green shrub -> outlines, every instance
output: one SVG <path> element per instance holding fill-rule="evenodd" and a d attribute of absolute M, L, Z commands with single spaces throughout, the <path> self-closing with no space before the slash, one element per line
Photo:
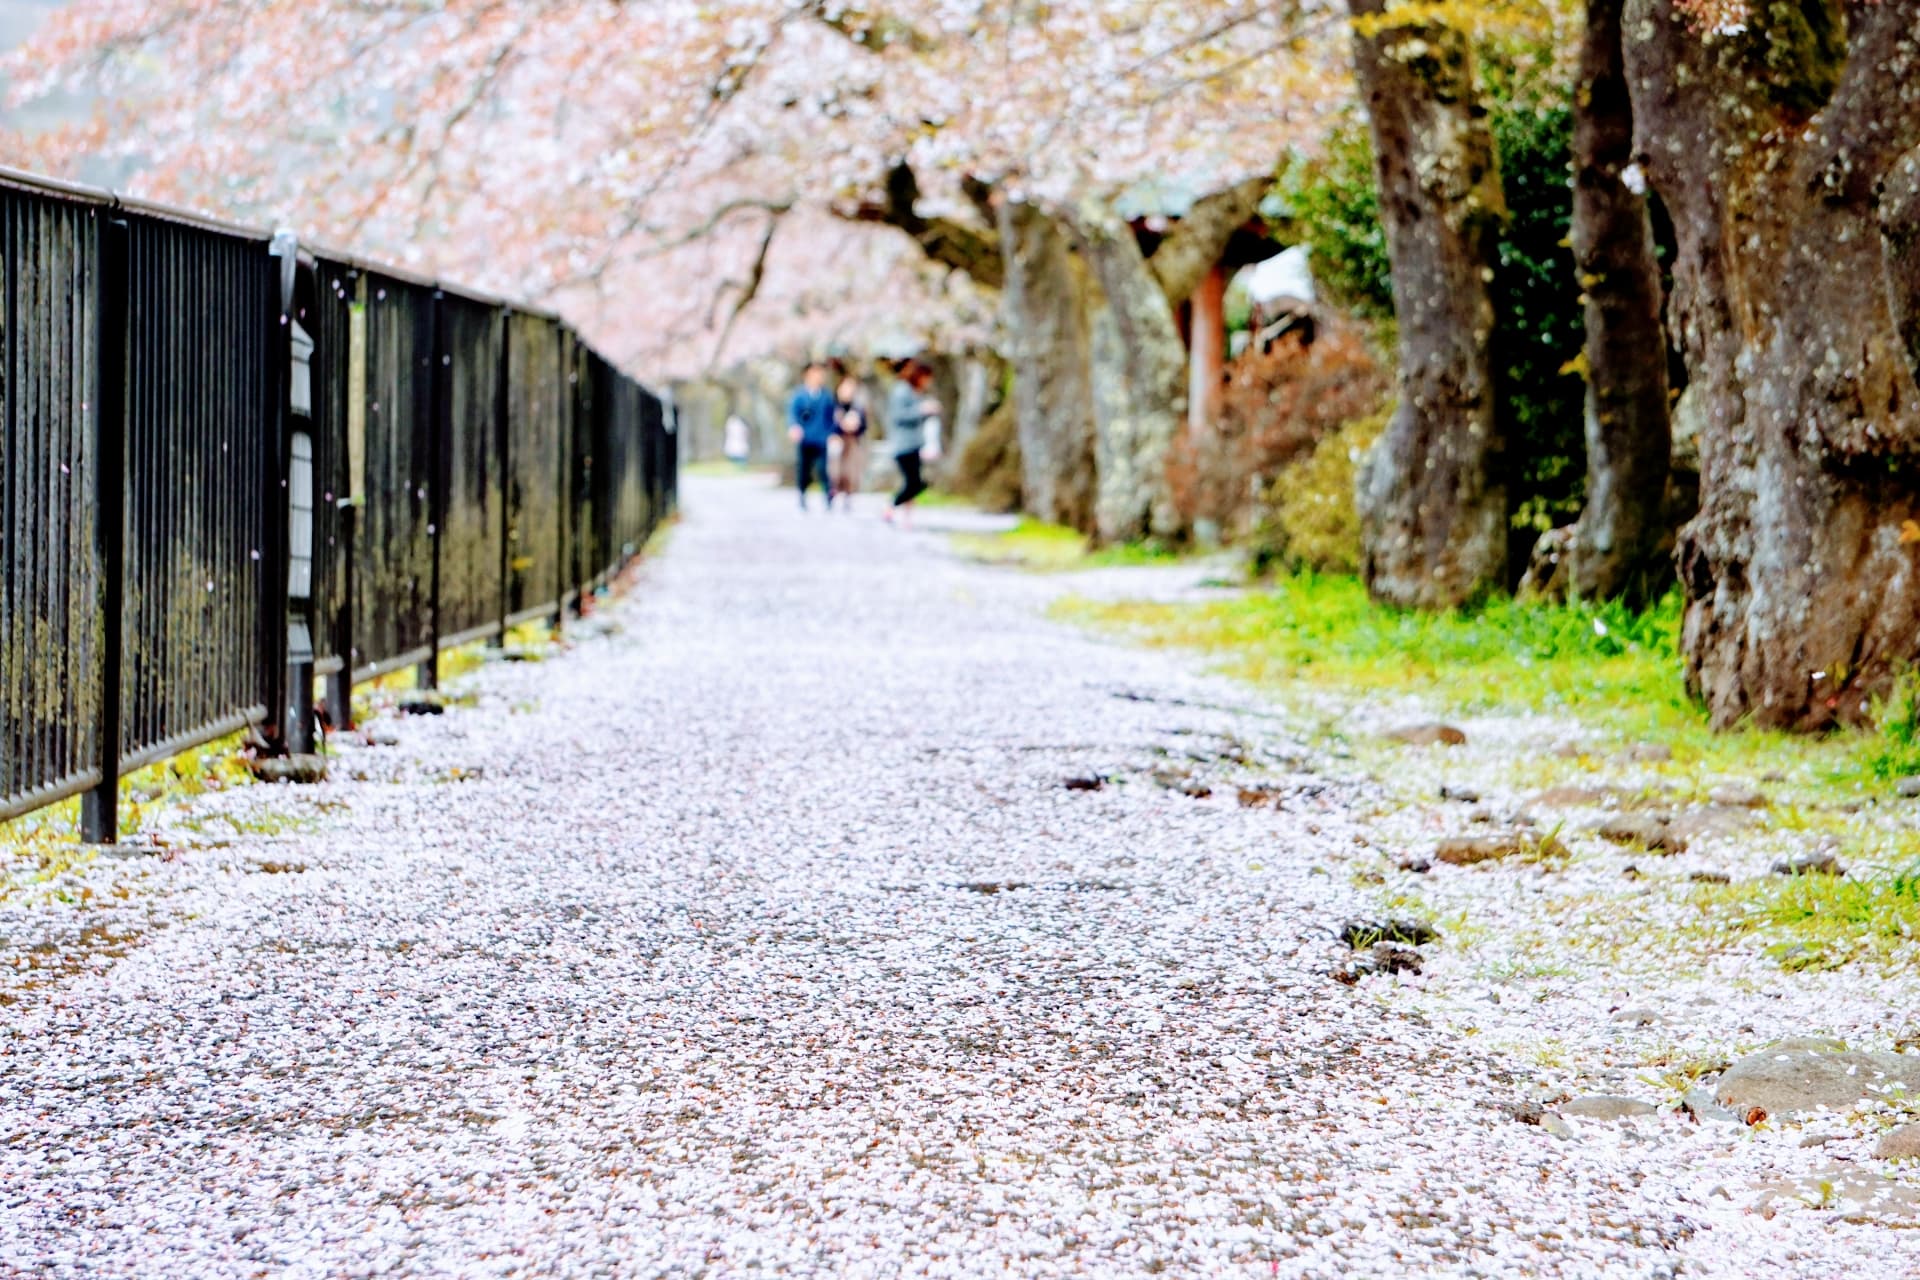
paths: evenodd
<path fill-rule="evenodd" d="M 1391 407 L 1351 422 L 1320 441 L 1307 458 L 1280 474 L 1269 494 L 1270 516 L 1256 549 L 1256 562 L 1263 570 L 1275 562 L 1294 568 L 1330 574 L 1356 574 L 1360 566 L 1360 525 L 1354 496 L 1358 464 L 1384 431 L 1392 412 Z"/>
<path fill-rule="evenodd" d="M 1341 119 L 1328 135 L 1319 154 L 1311 157 L 1295 154 L 1282 168 L 1275 188 L 1295 233 L 1308 248 L 1316 287 L 1328 301 L 1360 317 L 1375 321 L 1390 320 L 1395 313 L 1385 232 L 1380 220 L 1371 141 L 1366 120 L 1355 112 Z"/>
<path fill-rule="evenodd" d="M 1888 695 L 1875 706 L 1875 743 L 1867 757 L 1868 767 L 1877 778 L 1889 779 L 1920 775 L 1920 671 L 1908 671 L 1898 677 Z"/>
<path fill-rule="evenodd" d="M 1584 343 L 1584 316 L 1568 237 L 1571 218 L 1571 111 L 1562 89 L 1526 97 L 1503 76 L 1487 105 L 1510 217 L 1499 243 L 1494 286 L 1496 328 L 1493 340 L 1507 440 L 1508 488 L 1515 525 L 1540 531 L 1576 516 L 1584 492 L 1583 380 L 1566 368 L 1577 359 Z M 1282 170 L 1276 191 L 1310 253 L 1317 283 L 1330 301 L 1372 321 L 1389 322 L 1394 310 L 1385 235 L 1379 220 L 1371 141 L 1364 119 L 1355 114 L 1337 123 L 1318 156 L 1293 158 Z"/>

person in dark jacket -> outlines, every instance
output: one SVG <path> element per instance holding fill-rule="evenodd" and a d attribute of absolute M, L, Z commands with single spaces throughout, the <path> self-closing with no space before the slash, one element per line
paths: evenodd
<path fill-rule="evenodd" d="M 828 472 L 828 447 L 837 430 L 837 405 L 833 393 L 827 389 L 827 369 L 815 361 L 807 366 L 801 387 L 794 392 L 789 404 L 789 437 L 797 446 L 797 483 L 801 510 L 806 510 L 808 490 L 816 473 L 829 510 L 832 506 L 833 492 Z"/>
<path fill-rule="evenodd" d="M 887 400 L 887 438 L 904 482 L 883 518 L 908 528 L 912 501 L 927 489 L 922 464 L 937 462 L 940 456 L 941 406 L 931 392 L 933 377 L 932 368 L 916 359 L 907 361 Z"/>

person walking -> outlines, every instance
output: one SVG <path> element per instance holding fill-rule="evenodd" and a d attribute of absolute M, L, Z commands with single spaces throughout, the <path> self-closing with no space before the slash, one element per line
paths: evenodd
<path fill-rule="evenodd" d="M 931 368 L 915 358 L 905 363 L 900 378 L 889 391 L 887 419 L 888 436 L 903 483 L 884 516 L 890 523 L 897 519 L 901 528 L 910 527 L 911 503 L 928 488 L 923 475 L 923 465 L 937 461 L 940 455 L 940 404 L 930 393 L 933 374 Z"/>
<path fill-rule="evenodd" d="M 745 468 L 751 457 L 751 431 L 748 423 L 737 412 L 728 414 L 724 424 L 723 453 L 737 468 Z"/>
<path fill-rule="evenodd" d="M 863 390 L 858 379 L 850 374 L 841 379 L 836 394 L 836 424 L 841 445 L 835 476 L 835 491 L 839 496 L 844 512 L 851 513 L 853 495 L 858 490 L 867 465 L 866 439 L 869 423 Z"/>
<path fill-rule="evenodd" d="M 806 511 L 808 490 L 816 473 L 829 510 L 832 505 L 833 493 L 827 467 L 828 447 L 835 434 L 835 399 L 826 386 L 827 371 L 824 365 L 816 361 L 806 367 L 802 386 L 794 392 L 789 404 L 789 437 L 797 446 L 797 483 L 800 508 Z"/>

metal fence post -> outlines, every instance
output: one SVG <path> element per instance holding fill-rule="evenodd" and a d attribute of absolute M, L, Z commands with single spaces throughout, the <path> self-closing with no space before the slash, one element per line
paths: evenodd
<path fill-rule="evenodd" d="M 497 569 L 499 588 L 500 629 L 489 642 L 489 648 L 504 649 L 513 607 L 511 586 L 513 457 L 511 449 L 511 309 L 501 308 L 496 315 L 498 354 L 495 399 L 496 430 L 494 448 L 500 478 L 500 553 Z"/>
<path fill-rule="evenodd" d="M 326 705 L 329 724 L 338 731 L 353 728 L 352 693 L 357 655 L 355 552 L 359 508 L 365 499 L 365 449 L 367 394 L 366 382 L 367 354 L 366 273 L 351 271 L 352 296 L 342 298 L 347 307 L 347 340 L 344 418 L 346 437 L 333 443 L 347 454 L 345 491 L 336 495 L 336 523 L 334 555 L 339 559 L 342 586 L 335 616 L 332 620 L 332 648 L 341 668 L 327 679 Z"/>
<path fill-rule="evenodd" d="M 113 844 L 119 837 L 117 809 L 121 736 L 122 567 L 124 547 L 124 440 L 127 374 L 128 276 L 128 226 L 125 220 L 102 216 L 97 324 L 99 389 L 95 423 L 97 503 L 93 534 L 100 572 L 95 608 L 101 632 L 99 685 L 100 695 L 99 747 L 101 780 L 81 797 L 81 839 L 88 844 Z"/>
<path fill-rule="evenodd" d="M 275 233 L 269 252 L 279 259 L 280 338 L 275 358 L 281 362 L 279 409 L 285 416 L 287 445 L 283 475 L 283 498 L 276 508 L 285 522 L 282 540 L 287 571 L 283 582 L 267 581 L 267 590 L 284 593 L 286 613 L 286 652 L 283 739 L 290 754 L 310 754 L 314 745 L 314 675 L 313 560 L 315 492 L 311 366 L 313 342 L 299 319 L 299 247 L 294 232 L 283 230 Z M 272 521 L 276 507 L 269 502 L 268 519 Z"/>
<path fill-rule="evenodd" d="M 447 445 L 450 432 L 450 395 L 446 384 L 450 376 L 450 355 L 445 344 L 445 330 L 441 315 L 444 292 L 436 288 L 431 293 L 428 352 L 429 457 L 428 462 L 428 530 L 431 559 L 427 613 L 427 654 L 416 667 L 416 686 L 426 691 L 438 688 L 438 664 L 441 635 L 442 543 L 447 515 L 450 462 Z"/>

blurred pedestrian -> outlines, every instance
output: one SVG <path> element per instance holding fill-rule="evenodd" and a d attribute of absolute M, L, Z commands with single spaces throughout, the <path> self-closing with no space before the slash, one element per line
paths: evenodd
<path fill-rule="evenodd" d="M 739 468 L 745 468 L 751 456 L 751 435 L 749 425 L 738 413 L 730 413 L 724 423 L 723 451 L 725 456 Z"/>
<path fill-rule="evenodd" d="M 890 521 L 897 519 L 902 528 L 910 526 L 911 503 L 928 488 L 923 476 L 923 466 L 937 461 L 940 456 L 941 406 L 931 392 L 933 369 L 917 359 L 907 361 L 888 396 L 887 416 L 888 439 L 903 481 L 885 517 Z"/>
<path fill-rule="evenodd" d="M 843 511 L 851 513 L 853 495 L 858 491 L 867 466 L 869 416 L 866 408 L 864 391 L 858 379 L 850 374 L 841 379 L 836 394 L 836 424 L 841 445 L 835 475 L 835 490 L 840 498 Z"/>
<path fill-rule="evenodd" d="M 797 447 L 797 483 L 800 508 L 806 511 L 808 490 L 816 473 L 829 510 L 832 506 L 833 492 L 828 472 L 828 447 L 835 434 L 835 402 L 833 394 L 827 389 L 827 368 L 817 360 L 806 367 L 802 386 L 794 392 L 789 404 L 789 438 Z"/>

